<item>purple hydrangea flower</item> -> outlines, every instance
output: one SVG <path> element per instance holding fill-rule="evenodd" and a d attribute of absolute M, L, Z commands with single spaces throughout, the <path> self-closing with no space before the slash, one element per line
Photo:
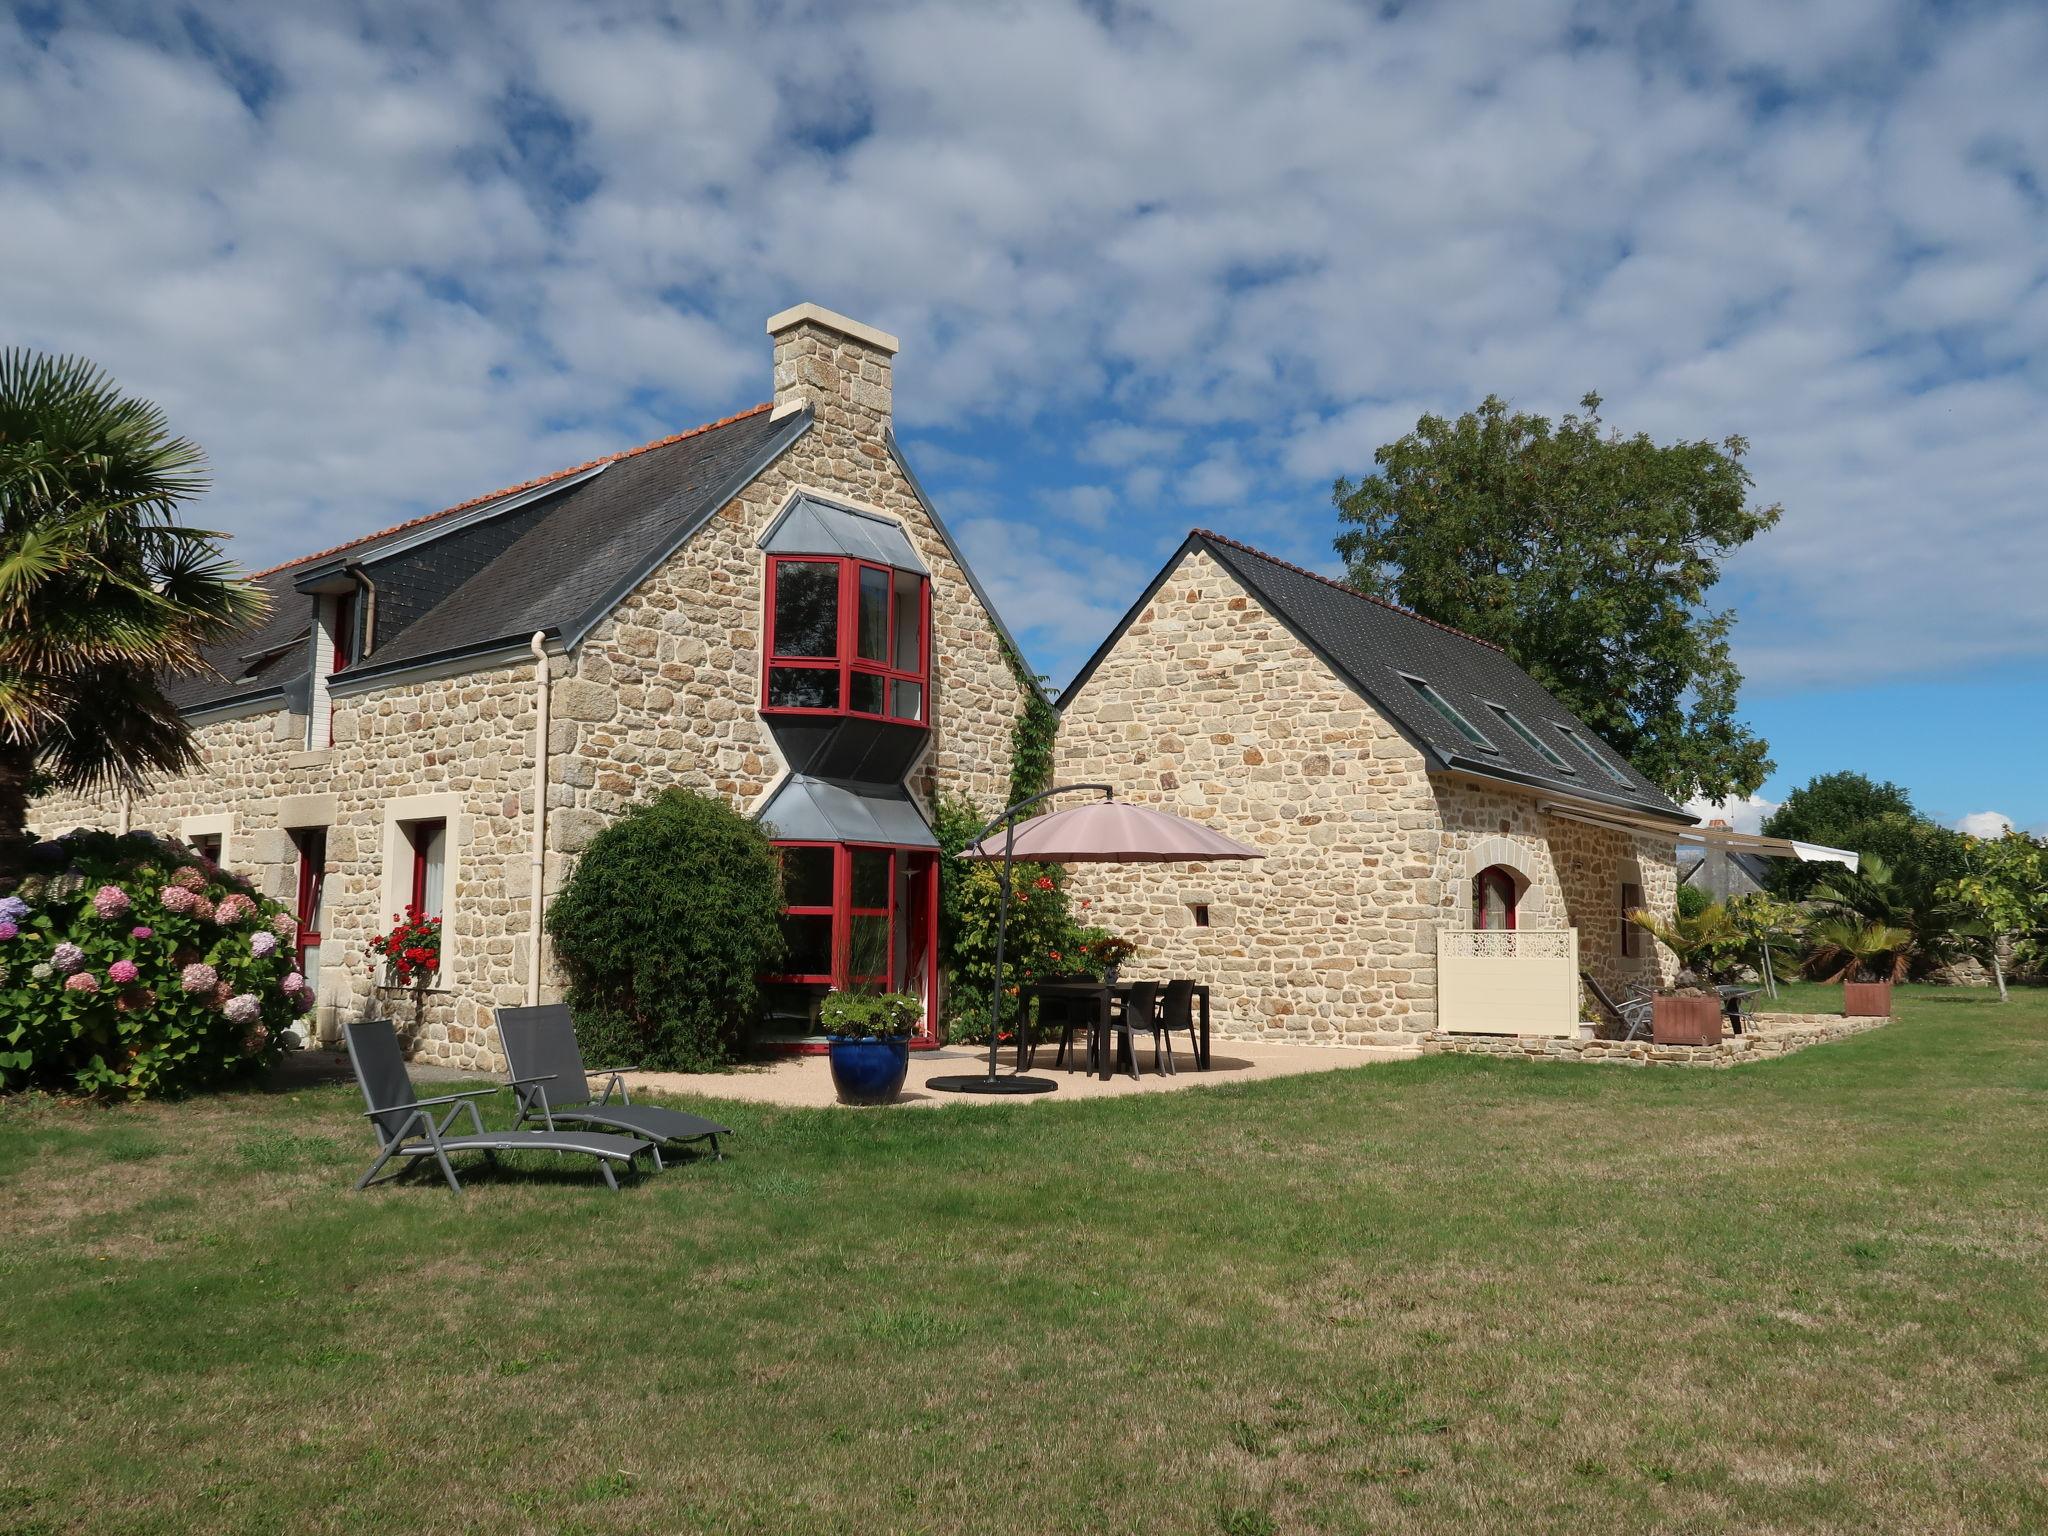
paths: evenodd
<path fill-rule="evenodd" d="M 306 978 L 299 971 L 293 971 L 286 974 L 280 982 L 280 990 L 288 995 L 295 994 L 306 988 Z"/>
<path fill-rule="evenodd" d="M 0 920 L 18 924 L 26 919 L 30 910 L 28 903 L 17 895 L 0 896 Z"/>
<path fill-rule="evenodd" d="M 54 969 L 61 973 L 70 973 L 78 971 L 84 962 L 85 956 L 83 950 L 78 946 L 69 942 L 61 942 L 51 952 L 50 962 Z"/>
<path fill-rule="evenodd" d="M 251 936 L 250 947 L 253 954 L 259 957 L 269 956 L 277 949 L 277 936 L 266 930 L 260 930 Z"/>
<path fill-rule="evenodd" d="M 233 996 L 225 1003 L 223 1011 L 228 1019 L 239 1024 L 254 1024 L 261 1019 L 261 999 L 253 993 L 244 993 Z"/>

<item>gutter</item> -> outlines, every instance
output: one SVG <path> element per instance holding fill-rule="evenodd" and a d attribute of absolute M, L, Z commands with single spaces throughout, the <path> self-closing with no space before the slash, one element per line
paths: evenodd
<path fill-rule="evenodd" d="M 548 790 L 548 755 L 550 684 L 544 631 L 536 631 L 530 639 L 530 651 L 534 659 L 535 712 L 534 775 L 530 865 L 527 1006 L 538 1005 L 543 949 L 545 833 Z"/>

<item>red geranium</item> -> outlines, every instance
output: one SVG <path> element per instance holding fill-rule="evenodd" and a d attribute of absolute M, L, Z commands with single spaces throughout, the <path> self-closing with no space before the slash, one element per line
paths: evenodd
<path fill-rule="evenodd" d="M 418 906 L 409 905 L 403 915 L 394 915 L 393 929 L 370 939 L 367 947 L 372 957 L 388 960 L 401 985 L 410 985 L 438 971 L 441 949 L 441 917 L 426 915 Z"/>

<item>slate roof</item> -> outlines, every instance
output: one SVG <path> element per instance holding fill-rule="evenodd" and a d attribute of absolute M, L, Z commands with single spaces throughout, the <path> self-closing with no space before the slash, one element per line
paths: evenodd
<path fill-rule="evenodd" d="M 273 599 L 267 622 L 214 648 L 206 656 L 219 676 L 175 679 L 166 691 L 188 713 L 305 689 L 308 683 L 312 600 L 293 586 L 297 578 L 322 565 L 361 565 L 377 591 L 378 613 L 374 649 L 342 677 L 352 683 L 410 665 L 522 641 L 540 629 L 573 645 L 638 582 L 809 426 L 807 411 L 772 420 L 767 403 L 738 415 L 504 489 L 256 574 L 252 580 Z"/>
<path fill-rule="evenodd" d="M 1219 534 L 1195 530 L 1060 697 L 1062 710 L 1084 688 L 1095 669 L 1185 556 L 1197 549 L 1205 550 L 1324 663 L 1426 754 L 1433 766 L 1564 794 L 1690 825 L 1696 819 L 1676 806 L 1497 646 L 1338 583 Z M 1405 679 L 1411 677 L 1424 680 L 1485 736 L 1491 752 L 1471 743 Z M 1562 771 L 1521 740 L 1492 707 L 1503 706 L 1553 749 L 1568 767 Z M 1626 781 L 1618 783 L 1584 754 L 1595 752 Z M 1569 727 L 1583 751 L 1559 727 Z"/>

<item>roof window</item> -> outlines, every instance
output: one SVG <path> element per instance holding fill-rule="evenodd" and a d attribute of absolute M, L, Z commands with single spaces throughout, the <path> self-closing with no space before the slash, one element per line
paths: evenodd
<path fill-rule="evenodd" d="M 1575 775 L 1576 771 L 1558 752 L 1541 739 L 1503 705 L 1489 703 L 1488 706 L 1517 737 L 1549 765 L 1561 773 Z"/>
<path fill-rule="evenodd" d="M 1423 679 L 1406 674 L 1399 674 L 1418 694 L 1469 742 L 1488 752 L 1498 752 L 1497 748 L 1460 712 L 1430 684 Z"/>
<path fill-rule="evenodd" d="M 1628 777 L 1606 759 L 1595 752 L 1589 743 L 1570 727 L 1559 724 L 1556 728 L 1617 785 L 1627 788 L 1635 788 Z"/>

